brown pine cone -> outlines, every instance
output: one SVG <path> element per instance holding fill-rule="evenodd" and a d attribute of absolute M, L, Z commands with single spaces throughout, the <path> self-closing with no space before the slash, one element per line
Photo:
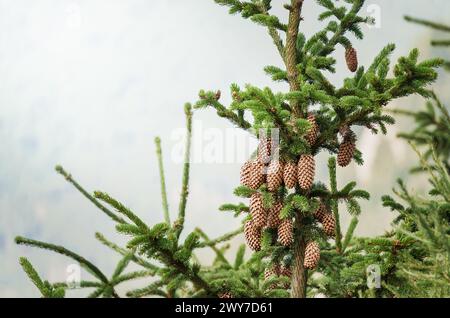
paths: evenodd
<path fill-rule="evenodd" d="M 343 140 L 339 147 L 338 151 L 337 160 L 339 166 L 344 167 L 348 165 L 351 161 L 353 157 L 356 147 L 356 138 L 354 134 L 350 129 L 345 135 Z"/>
<path fill-rule="evenodd" d="M 253 225 L 258 228 L 261 228 L 266 225 L 267 219 L 267 214 L 263 204 L 263 202 L 261 194 L 256 192 L 251 195 L 250 200 L 250 213 L 252 217 Z"/>
<path fill-rule="evenodd" d="M 314 180 L 315 170 L 315 161 L 313 156 L 311 155 L 301 155 L 297 166 L 297 178 L 300 186 L 303 190 L 307 190 L 311 188 Z"/>
<path fill-rule="evenodd" d="M 293 241 L 293 225 L 292 220 L 287 218 L 282 220 L 278 228 L 278 237 L 279 241 L 282 245 L 287 246 L 291 245 Z"/>
<path fill-rule="evenodd" d="M 348 68 L 351 72 L 355 72 L 357 70 L 358 66 L 357 52 L 356 51 L 353 47 L 348 47 L 345 52 L 345 58 Z"/>
<path fill-rule="evenodd" d="M 316 268 L 320 259 L 320 248 L 318 243 L 314 241 L 309 241 L 306 245 L 304 261 L 304 267 L 308 269 L 312 269 Z"/>
<path fill-rule="evenodd" d="M 324 215 L 328 213 L 328 211 L 326 205 L 322 202 L 320 202 L 319 207 L 317 209 L 314 213 L 314 217 L 320 222 L 322 222 Z"/>
<path fill-rule="evenodd" d="M 283 177 L 285 186 L 290 189 L 295 187 L 295 186 L 297 182 L 297 166 L 294 162 L 290 161 L 286 163 L 285 162 Z"/>
<path fill-rule="evenodd" d="M 305 135 L 305 139 L 308 141 L 309 145 L 313 145 L 316 142 L 319 131 L 319 127 L 316 121 L 315 115 L 311 113 L 309 115 L 308 113 L 307 119 L 311 125 L 311 127 L 307 134 Z"/>
<path fill-rule="evenodd" d="M 264 272 L 264 279 L 267 280 L 273 276 L 278 276 L 279 274 L 279 266 L 277 265 L 272 265 L 271 267 L 267 267 Z"/>
<path fill-rule="evenodd" d="M 250 188 L 257 190 L 265 181 L 265 176 L 264 165 L 256 161 L 252 161 L 250 164 L 249 172 L 249 181 L 248 183 Z"/>
<path fill-rule="evenodd" d="M 291 268 L 284 265 L 281 265 L 279 271 L 279 275 L 290 277 L 291 277 L 292 273 Z"/>
<path fill-rule="evenodd" d="M 282 185 L 283 181 L 283 170 L 284 164 L 279 160 L 272 160 L 267 169 L 267 186 L 269 191 L 275 191 Z"/>
<path fill-rule="evenodd" d="M 261 248 L 261 231 L 257 227 L 253 225 L 252 220 L 248 221 L 244 224 L 244 234 L 247 244 L 250 248 L 251 250 L 255 251 L 259 251 Z"/>
<path fill-rule="evenodd" d="M 229 292 L 225 292 L 221 293 L 218 295 L 220 299 L 221 298 L 233 298 L 232 294 Z"/>
<path fill-rule="evenodd" d="M 245 186 L 250 187 L 251 173 L 252 165 L 251 161 L 246 161 L 241 168 L 240 175 L 240 183 Z"/>
<path fill-rule="evenodd" d="M 269 210 L 267 216 L 267 227 L 270 228 L 276 228 L 280 225 L 281 221 L 280 216 L 281 209 L 283 208 L 283 205 L 281 201 L 276 201 L 273 205 Z"/>
<path fill-rule="evenodd" d="M 334 215 L 331 213 L 325 213 L 323 217 L 321 222 L 323 226 L 324 231 L 328 236 L 333 237 L 335 236 L 335 232 L 336 222 Z"/>
<path fill-rule="evenodd" d="M 257 158 L 259 162 L 260 163 L 264 164 L 268 164 L 270 162 L 271 154 L 271 138 L 269 137 L 265 137 L 267 138 L 262 139 L 259 144 L 258 147 L 258 153 Z"/>

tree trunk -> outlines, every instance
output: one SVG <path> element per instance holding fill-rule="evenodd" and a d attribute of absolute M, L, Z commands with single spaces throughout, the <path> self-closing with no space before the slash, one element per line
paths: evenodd
<path fill-rule="evenodd" d="M 307 272 L 304 266 L 305 245 L 306 245 L 302 234 L 298 233 L 301 228 L 301 216 L 297 215 L 295 219 L 295 229 L 297 229 L 297 235 L 294 242 L 294 255 L 292 277 L 292 289 L 291 294 L 292 298 L 305 298 L 306 296 L 307 276 Z"/>

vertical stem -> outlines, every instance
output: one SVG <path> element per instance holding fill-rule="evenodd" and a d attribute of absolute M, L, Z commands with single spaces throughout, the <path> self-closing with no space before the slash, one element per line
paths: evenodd
<path fill-rule="evenodd" d="M 302 221 L 300 214 L 298 213 L 295 219 L 295 228 L 297 229 L 297 234 L 295 238 L 294 245 L 294 257 L 293 264 L 292 281 L 292 285 L 291 298 L 306 298 L 307 275 L 307 271 L 304 266 L 304 259 L 306 243 L 302 234 L 298 232 L 301 231 Z"/>
<path fill-rule="evenodd" d="M 285 62 L 287 70 L 287 75 L 290 87 L 290 91 L 298 91 L 300 87 L 297 79 L 298 75 L 297 68 L 296 69 L 297 61 L 297 50 L 296 45 L 301 17 L 301 11 L 303 3 L 303 0 L 291 0 L 291 5 L 289 11 L 289 15 L 287 33 L 286 37 L 285 58 Z M 292 101 L 291 106 L 293 112 L 296 117 L 301 117 L 301 112 L 299 106 L 298 101 Z"/>
<path fill-rule="evenodd" d="M 189 181 L 190 159 L 191 138 L 192 134 L 192 107 L 188 102 L 185 106 L 185 110 L 187 131 L 186 144 L 183 169 L 182 186 L 180 198 L 179 210 L 178 219 L 175 225 L 177 229 L 176 233 L 178 238 L 183 229 L 184 225 L 185 212 L 186 208 L 187 197 L 189 193 L 188 189 Z"/>
<path fill-rule="evenodd" d="M 336 248 L 338 253 L 342 253 L 342 234 L 340 225 L 340 221 L 338 207 L 338 199 L 332 199 L 330 205 L 331 203 L 331 209 L 336 221 L 335 236 Z M 336 165 L 336 161 L 334 157 L 330 157 L 328 164 L 330 179 L 330 188 L 332 197 L 337 193 L 337 188 Z"/>
<path fill-rule="evenodd" d="M 170 225 L 170 220 L 168 204 L 167 197 L 165 180 L 163 164 L 161 145 L 161 140 L 158 136 L 155 139 L 157 157 L 158 159 L 158 163 L 160 175 L 161 192 L 164 217 L 166 223 Z"/>
<path fill-rule="evenodd" d="M 301 88 L 298 81 L 297 62 L 297 50 L 296 45 L 301 17 L 301 13 L 303 2 L 303 0 L 291 0 L 291 4 L 289 8 L 289 13 L 288 26 L 286 38 L 285 55 L 285 61 L 290 89 L 290 91 L 297 91 Z M 294 298 L 306 298 L 307 272 L 304 266 L 305 243 L 303 235 L 301 234 L 302 220 L 301 216 L 298 213 L 295 218 L 295 229 L 297 234 L 294 243 L 294 258 L 292 278 L 292 292 L 291 296 Z M 292 101 L 291 106 L 292 112 L 295 117 L 302 117 L 302 113 L 298 101 Z"/>

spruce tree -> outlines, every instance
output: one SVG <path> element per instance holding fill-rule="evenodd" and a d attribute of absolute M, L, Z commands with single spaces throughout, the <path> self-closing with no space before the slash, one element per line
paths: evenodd
<path fill-rule="evenodd" d="M 73 258 L 95 278 L 80 283 L 80 287 L 93 289 L 91 297 L 119 297 L 115 286 L 131 279 L 150 277 L 148 286 L 126 293 L 132 297 L 152 296 L 173 297 L 304 297 L 322 293 L 328 296 L 370 296 L 373 291 L 368 289 L 363 278 L 368 264 L 381 260 L 391 264 L 395 259 L 385 259 L 378 246 L 387 246 L 394 250 L 408 243 L 408 239 L 376 238 L 372 241 L 353 237 L 361 210 L 358 200 L 369 199 L 369 194 L 352 182 L 341 187 L 336 180 L 337 163 L 341 168 L 354 163 L 363 164 L 361 152 L 357 148 L 357 128 L 369 129 L 374 133 L 386 133 L 387 125 L 394 123 L 394 119 L 383 111 L 392 100 L 414 94 L 430 97 L 432 93 L 426 87 L 437 78 L 435 69 L 444 62 L 439 58 L 419 62 L 417 48 L 399 59 L 390 75 L 390 55 L 396 46 L 388 43 L 368 67 L 358 66 L 357 48 L 363 37 L 361 26 L 372 21 L 360 15 L 364 0 L 347 0 L 343 2 L 324 0 L 315 1 L 323 10 L 318 19 L 327 22 L 325 27 L 308 38 L 301 32 L 301 24 L 309 22 L 302 10 L 304 0 L 291 0 L 284 6 L 287 17 L 278 17 L 272 14 L 270 0 L 214 0 L 219 4 L 229 8 L 230 13 L 237 14 L 266 28 L 280 56 L 280 66 L 265 66 L 264 71 L 275 81 L 286 83 L 287 92 L 275 92 L 269 87 L 259 88 L 249 84 L 242 88 L 235 84 L 230 85 L 231 105 L 222 104 L 220 90 L 201 91 L 194 108 L 212 107 L 222 117 L 260 139 L 260 144 L 241 172 L 241 185 L 234 190 L 237 196 L 249 198 L 249 203 L 226 203 L 219 210 L 232 211 L 236 217 L 245 214 L 242 228 L 212 240 L 200 228 L 183 236 L 189 180 L 189 166 L 192 111 L 190 103 L 185 106 L 188 133 L 178 216 L 172 223 L 167 202 L 160 140 L 156 139 L 161 181 L 164 222 L 151 226 L 144 223 L 134 212 L 106 193 L 97 191 L 92 195 L 79 185 L 69 173 L 59 166 L 56 171 L 115 222 L 117 231 L 131 237 L 126 247 L 120 247 L 97 232 L 96 239 L 123 256 L 112 275 L 108 276 L 85 258 L 60 246 L 21 237 L 16 238 L 16 242 L 50 250 Z M 22 258 L 20 264 L 44 297 L 61 297 L 69 287 L 66 283 L 50 283 L 41 279 L 28 260 Z M 243 231 L 253 254 L 245 260 L 245 245 L 239 248 L 233 262 L 225 256 L 228 240 Z M 339 87 L 329 81 L 327 75 L 334 73 L 337 62 L 347 64 L 348 76 Z M 196 261 L 195 250 L 210 247 L 217 255 L 212 265 L 201 265 Z M 339 203 L 345 203 L 347 212 L 352 216 L 352 222 L 346 232 L 341 228 Z M 315 169 L 329 169 L 329 182 L 325 183 L 315 179 Z M 316 156 L 325 149 L 330 155 L 328 163 L 316 162 Z M 131 262 L 141 267 L 139 271 L 125 271 Z M 336 54 L 337 47 L 343 47 L 345 54 Z"/>

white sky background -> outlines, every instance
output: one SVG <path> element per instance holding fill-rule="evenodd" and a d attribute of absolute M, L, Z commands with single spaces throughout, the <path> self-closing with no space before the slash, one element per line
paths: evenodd
<path fill-rule="evenodd" d="M 28 256 L 43 277 L 51 280 L 64 279 L 67 265 L 72 262 L 59 255 L 14 245 L 13 236 L 20 235 L 63 245 L 87 257 L 109 274 L 114 269 L 117 256 L 95 240 L 94 233 L 98 231 L 124 243 L 114 232 L 114 224 L 52 170 L 55 164 L 62 164 L 88 191 L 103 190 L 120 200 L 150 223 L 162 221 L 157 163 L 154 151 L 153 137 L 162 136 L 170 209 L 175 217 L 180 192 L 181 164 L 170 160 L 171 151 L 178 141 L 170 136 L 184 126 L 183 103 L 196 100 L 199 89 L 222 89 L 222 102 L 229 102 L 228 86 L 232 82 L 283 89 L 284 85 L 274 85 L 261 69 L 268 64 L 281 65 L 276 50 L 264 29 L 237 16 L 231 16 L 211 0 L 146 1 L 142 0 L 70 0 L 0 0 L 0 297 L 39 295 L 19 267 L 17 259 L 22 255 Z M 358 168 L 353 164 L 340 174 L 340 183 L 357 178 L 359 186 L 372 192 L 372 203 L 365 205 L 358 233 L 365 235 L 379 234 L 388 228 L 392 215 L 381 207 L 380 194 L 389 193 L 395 178 L 405 175 L 413 157 L 403 142 L 396 143 L 393 133 L 377 142 L 365 136 L 359 146 L 366 150 L 368 168 Z M 373 1 L 368 0 L 366 4 L 378 4 L 381 9 L 381 28 L 367 30 L 364 42 L 355 42 L 361 64 L 367 65 L 389 41 L 398 44 L 393 60 L 419 45 L 425 57 L 443 52 L 427 48 L 431 30 L 408 24 L 401 19 L 404 13 L 439 21 L 448 21 L 450 2 L 417 0 Z M 196 163 L 192 165 L 190 194 L 187 212 L 187 231 L 199 225 L 211 236 L 217 236 L 235 228 L 241 223 L 230 214 L 217 212 L 217 207 L 226 202 L 239 202 L 231 193 L 239 179 L 239 163 Z M 317 30 L 319 9 L 311 0 L 305 0 L 301 29 L 309 36 Z M 231 129 L 231 125 L 210 111 L 195 112 L 195 123 L 205 128 Z M 339 83 L 348 72 L 343 62 L 343 49 L 339 48 L 336 53 L 339 64 L 333 80 Z M 418 98 L 409 98 L 393 106 L 421 107 L 422 101 Z M 326 158 L 322 157 L 319 178 L 327 181 Z M 280 5 L 275 5 L 275 11 L 286 16 Z M 195 129 L 193 135 L 204 137 Z M 226 154 L 234 150 L 226 147 Z"/>

